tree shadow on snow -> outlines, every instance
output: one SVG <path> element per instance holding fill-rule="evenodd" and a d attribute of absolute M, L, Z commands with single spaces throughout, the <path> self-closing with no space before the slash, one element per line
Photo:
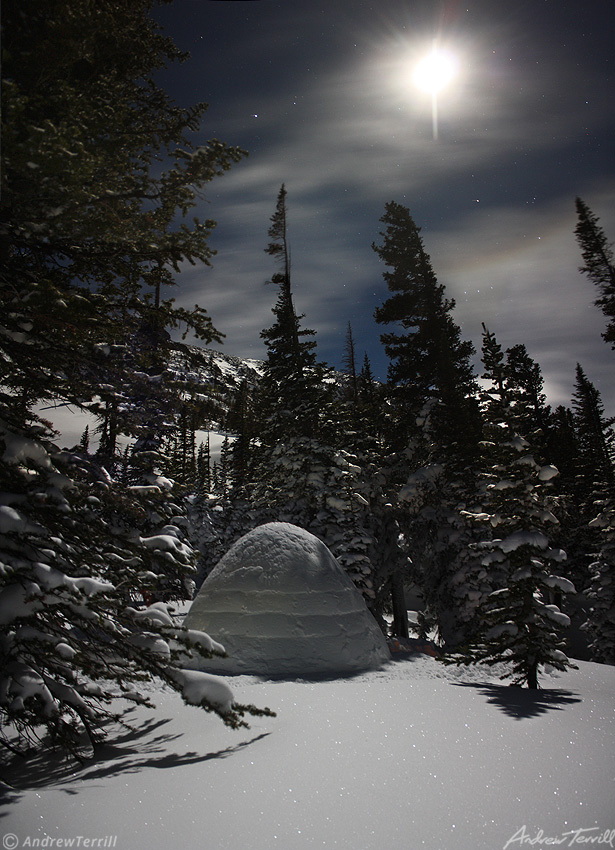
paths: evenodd
<path fill-rule="evenodd" d="M 148 768 L 162 769 L 175 768 L 227 757 L 265 737 L 270 733 L 263 733 L 220 750 L 207 753 L 194 752 L 178 753 L 169 751 L 170 743 L 182 737 L 182 733 L 176 734 L 162 733 L 151 736 L 171 721 L 170 719 L 150 720 L 135 728 L 125 726 L 109 740 L 99 745 L 87 760 L 82 762 L 67 757 L 56 751 L 43 750 L 28 758 L 11 757 L 2 762 L 2 771 L 4 782 L 0 784 L 0 790 L 7 791 L 0 798 L 0 803 L 8 804 L 16 801 L 20 791 L 63 785 L 62 791 L 71 796 L 78 793 L 77 783 L 87 780 L 98 780 L 126 773 L 133 773 Z"/>
<path fill-rule="evenodd" d="M 581 698 L 573 692 L 561 689 L 541 689 L 533 690 L 516 686 L 481 683 L 458 682 L 453 684 L 458 687 L 475 688 L 488 697 L 487 702 L 495 705 L 508 716 L 518 720 L 533 718 L 552 711 L 559 711 L 572 704 L 581 702 Z"/>

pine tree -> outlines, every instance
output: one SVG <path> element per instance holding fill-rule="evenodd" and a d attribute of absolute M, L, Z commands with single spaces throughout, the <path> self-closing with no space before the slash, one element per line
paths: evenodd
<path fill-rule="evenodd" d="M 615 349 L 615 265 L 612 247 L 598 223 L 599 219 L 581 198 L 576 198 L 576 208 L 578 219 L 575 234 L 582 253 L 584 264 L 580 269 L 597 287 L 600 294 L 595 303 L 601 308 L 608 321 L 606 330 L 602 335 L 605 341 L 611 343 L 611 347 Z"/>
<path fill-rule="evenodd" d="M 474 351 L 472 343 L 461 340 L 461 331 L 450 316 L 456 302 L 446 299 L 443 286 L 438 283 L 418 229 L 407 208 L 390 201 L 381 220 L 386 226 L 382 245 L 372 245 L 374 250 L 390 270 L 384 272 L 383 276 L 392 295 L 374 312 L 377 323 L 400 325 L 404 332 L 391 331 L 382 335 L 381 339 L 390 360 L 388 382 L 405 428 L 401 432 L 405 440 L 416 433 L 416 418 L 427 412 L 433 432 L 441 445 L 446 444 L 450 451 L 456 447 L 461 453 L 474 451 L 479 423 L 474 397 L 476 385 L 470 358 Z"/>
<path fill-rule="evenodd" d="M 208 431 L 206 443 L 201 442 L 197 451 L 197 464 L 196 475 L 197 487 L 196 492 L 198 499 L 211 492 L 211 464 L 210 441 L 209 433 Z"/>
<path fill-rule="evenodd" d="M 579 449 L 578 482 L 580 525 L 578 536 L 584 547 L 583 565 L 587 565 L 588 580 L 583 588 L 591 606 L 584 626 L 590 637 L 590 650 L 595 660 L 615 665 L 615 435 L 612 428 L 614 420 L 605 417 L 600 393 L 586 375 L 581 366 L 577 363 L 575 388 L 572 401 L 575 430 Z"/>
<path fill-rule="evenodd" d="M 550 544 L 549 535 L 558 522 L 548 492 L 551 480 L 559 474 L 553 466 L 541 463 L 530 443 L 518 430 L 518 425 L 530 422 L 535 399 L 519 395 L 515 369 L 509 387 L 507 363 L 493 334 L 484 327 L 483 340 L 484 379 L 490 382 L 481 393 L 485 410 L 483 447 L 484 455 L 479 508 L 467 516 L 482 533 L 470 547 L 475 557 L 473 566 L 464 577 L 465 589 L 472 588 L 474 599 L 474 616 L 468 645 L 464 651 L 450 659 L 456 663 L 508 664 L 512 668 L 502 676 L 532 688 L 538 687 L 538 670 L 545 663 L 564 671 L 570 664 L 563 651 L 564 641 L 561 632 L 571 622 L 552 600 L 563 593 L 571 593 L 575 589 L 569 580 L 552 572 L 552 564 L 563 562 L 565 554 Z"/>
<path fill-rule="evenodd" d="M 183 594 L 194 570 L 192 550 L 172 521 L 175 495 L 149 462 L 146 479 L 127 488 L 85 451 L 61 452 L 36 410 L 40 400 L 91 410 L 104 421 L 103 450 L 114 463 L 118 433 L 132 433 L 146 449 L 169 403 L 157 394 L 158 375 L 169 359 L 168 330 L 182 324 L 206 342 L 221 338 L 203 308 L 181 309 L 163 295 L 183 261 L 208 263 L 213 253 L 207 241 L 215 222 L 185 221 L 201 187 L 244 155 L 217 140 L 196 148 L 192 133 L 198 129 L 206 107 L 178 108 L 157 84 L 154 76 L 171 61 L 185 59 L 149 16 L 150 1 L 118 2 L 7 0 L 3 7 L 3 157 L 0 235 L 2 326 L 0 337 L 0 488 L 3 492 L 0 594 L 0 713 L 4 732 L 14 728 L 26 743 L 46 729 L 60 744 L 77 753 L 79 729 L 86 730 L 95 744 L 101 723 L 116 697 L 145 701 L 138 684 L 156 677 L 232 725 L 240 724 L 243 708 L 234 706 L 230 692 L 215 696 L 204 674 L 183 672 L 186 654 L 219 652 L 221 647 L 204 634 L 189 634 L 176 624 L 162 601 L 139 609 L 144 593 Z"/>
<path fill-rule="evenodd" d="M 194 222 L 190 227 L 181 221 L 195 203 L 197 189 L 242 157 L 242 152 L 216 141 L 197 148 L 189 140 L 205 112 L 204 104 L 190 109 L 177 108 L 151 78 L 158 67 L 183 57 L 146 16 L 150 3 L 143 0 L 131 5 L 111 3 L 94 13 L 85 0 L 70 4 L 57 0 L 51 6 L 10 1 L 4 4 L 2 227 L 0 233 L 6 330 L 1 343 L 12 365 L 3 383 L 6 403 L 14 407 L 14 398 L 63 398 L 80 407 L 94 384 L 104 401 L 112 357 L 123 359 L 129 337 L 148 327 L 176 326 L 186 321 L 203 340 L 220 339 L 204 309 L 189 311 L 159 297 L 160 289 L 171 284 L 181 261 L 208 263 L 213 253 L 206 242 L 215 222 Z M 160 174 L 156 159 L 163 158 L 170 166 Z M 44 73 L 40 73 L 40 55 L 46 55 Z"/>
<path fill-rule="evenodd" d="M 607 485 L 613 483 L 615 476 L 615 434 L 612 427 L 615 422 L 613 418 L 606 419 L 600 393 L 586 375 L 580 364 L 576 365 L 576 379 L 572 402 L 574 414 L 574 425 L 583 466 L 583 473 L 586 478 L 598 480 Z"/>
<path fill-rule="evenodd" d="M 348 572 L 371 606 L 375 595 L 370 555 L 371 539 L 369 527 L 370 487 L 363 474 L 363 458 L 358 456 L 355 425 L 351 404 L 344 399 L 332 369 L 316 361 L 314 332 L 303 330 L 294 309 L 290 277 L 290 251 L 287 230 L 286 191 L 282 185 L 269 234 L 272 240 L 266 251 L 276 258 L 281 270 L 271 277 L 279 288 L 277 303 L 273 309 L 276 322 L 261 334 L 269 351 L 254 406 L 261 414 L 255 459 L 254 486 L 249 493 L 251 521 L 281 520 L 293 523 L 310 531 L 322 539 Z"/>
<path fill-rule="evenodd" d="M 300 323 L 304 316 L 297 315 L 294 307 L 290 273 L 290 248 L 287 230 L 286 188 L 282 184 L 268 233 L 271 241 L 265 251 L 275 258 L 281 270 L 272 275 L 271 282 L 278 287 L 278 298 L 272 310 L 275 317 L 274 325 L 260 332 L 268 351 L 260 387 L 258 407 L 265 412 L 272 412 L 272 416 L 267 416 L 262 426 L 262 438 L 274 442 L 292 434 L 312 436 L 318 428 L 320 398 L 324 370 L 316 362 L 314 330 L 302 328 Z"/>
<path fill-rule="evenodd" d="M 372 401 L 375 395 L 376 383 L 369 358 L 365 351 L 363 363 L 358 379 L 359 395 L 362 401 L 368 402 Z"/>
<path fill-rule="evenodd" d="M 348 377 L 348 393 L 350 398 L 356 402 L 358 398 L 359 390 L 359 381 L 356 364 L 355 344 L 352 329 L 351 323 L 348 321 L 344 353 L 342 363 L 345 373 Z"/>
<path fill-rule="evenodd" d="M 512 413 L 517 417 L 517 429 L 545 453 L 548 444 L 550 419 L 551 412 L 543 390 L 544 382 L 540 365 L 532 359 L 524 344 L 518 344 L 506 350 L 505 380 Z"/>
<path fill-rule="evenodd" d="M 590 616 L 586 626 L 591 638 L 590 647 L 594 660 L 615 665 L 615 498 L 611 491 L 610 495 L 595 505 L 599 512 L 589 525 L 600 533 L 600 548 L 595 561 L 590 564 L 591 581 L 587 593 L 591 605 Z"/>
<path fill-rule="evenodd" d="M 464 552 L 461 514 L 471 482 L 471 463 L 477 455 L 480 436 L 480 415 L 475 398 L 476 384 L 470 359 L 474 350 L 471 343 L 462 341 L 460 330 L 452 319 L 453 301 L 446 298 L 443 286 L 438 283 L 418 229 L 407 208 L 390 201 L 381 220 L 385 225 L 382 244 L 372 246 L 389 270 L 382 273 L 392 294 L 374 314 L 378 323 L 395 325 L 403 330 L 384 333 L 381 338 L 390 361 L 387 388 L 388 415 L 387 436 L 397 459 L 387 466 L 389 499 L 400 500 L 397 518 L 410 552 L 414 578 L 419 583 L 427 601 L 439 618 L 442 632 L 446 631 L 444 622 L 453 600 L 448 585 L 454 560 Z"/>
<path fill-rule="evenodd" d="M 247 497 L 253 483 L 253 472 L 255 449 L 256 429 L 256 415 L 253 403 L 253 393 L 245 378 L 240 386 L 229 410 L 226 425 L 227 430 L 234 435 L 230 459 L 231 493 L 231 499 L 242 499 Z"/>

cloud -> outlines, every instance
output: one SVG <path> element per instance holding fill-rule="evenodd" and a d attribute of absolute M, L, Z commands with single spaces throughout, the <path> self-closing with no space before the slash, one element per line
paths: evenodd
<path fill-rule="evenodd" d="M 572 198 L 565 196 L 539 207 L 491 209 L 468 220 L 448 223 L 446 229 L 429 235 L 426 245 L 441 283 L 445 284 L 448 294 L 456 299 L 455 320 L 463 327 L 464 335 L 480 345 L 480 324 L 484 321 L 505 348 L 523 342 L 533 358 L 540 364 L 547 381 L 549 399 L 554 404 L 569 404 L 576 363 L 582 364 L 612 410 L 615 405 L 612 377 L 614 354 L 600 337 L 606 326 L 606 318 L 594 304 L 596 293 L 593 284 L 579 272 L 580 252 L 574 236 L 576 218 Z M 594 194 L 597 210 L 607 205 L 615 186 L 615 181 Z"/>
<path fill-rule="evenodd" d="M 229 76 L 231 86 L 203 124 L 203 140 L 212 134 L 248 149 L 251 155 L 209 186 L 206 214 L 219 222 L 210 244 L 219 250 L 211 269 L 188 269 L 181 277 L 181 303 L 203 303 L 227 338 L 225 351 L 245 356 L 264 356 L 259 331 L 271 324 L 276 290 L 263 284 L 275 269 L 263 250 L 280 183 L 287 183 L 295 304 L 306 316 L 303 325 L 317 329 L 320 355 L 339 365 L 348 320 L 384 378 L 386 367 L 372 310 L 387 297 L 380 265 L 370 246 L 378 237 L 385 202 L 394 199 L 406 205 L 420 226 L 438 277 L 457 302 L 455 317 L 466 335 L 480 348 L 480 322 L 485 321 L 506 347 L 523 341 L 544 370 L 553 403 L 568 402 L 577 359 L 615 410 L 615 394 L 607 375 L 614 355 L 599 336 L 605 326 L 590 282 L 578 275 L 580 260 L 574 238 L 574 195 L 581 194 L 599 216 L 610 212 L 614 178 L 600 178 L 599 156 L 590 156 L 614 116 L 614 104 L 600 64 L 586 61 L 581 74 L 573 52 L 562 52 L 560 42 L 525 28 L 516 7 L 489 14 L 492 4 L 476 4 L 448 27 L 449 47 L 458 51 L 462 69 L 458 83 L 440 97 L 440 141 L 432 140 L 430 101 L 412 89 L 407 80 L 409 66 L 433 35 L 433 4 L 384 3 L 373 10 L 332 0 L 324 28 L 321 8 L 294 3 L 273 9 L 233 47 L 233 65 L 216 66 L 216 81 Z M 615 234 L 615 220 L 603 219 L 607 233 Z"/>

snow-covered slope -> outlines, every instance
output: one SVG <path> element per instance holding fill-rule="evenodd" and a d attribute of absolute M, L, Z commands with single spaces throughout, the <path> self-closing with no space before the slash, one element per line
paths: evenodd
<path fill-rule="evenodd" d="M 182 704 L 177 696 L 163 691 L 156 695 L 158 714 L 137 706 L 131 713 L 136 731 L 119 728 L 96 759 L 79 769 L 61 761 L 38 761 L 2 775 L 18 787 L 6 790 L 1 833 L 14 836 L 5 847 L 34 846 L 33 840 L 68 838 L 96 839 L 117 850 L 379 850 L 389 847 L 411 850 L 512 850 L 523 847 L 580 846 L 576 838 L 607 837 L 598 847 L 615 847 L 615 788 L 613 754 L 615 739 L 615 668 L 581 662 L 578 670 L 544 678 L 545 691 L 531 692 L 489 682 L 489 670 L 446 668 L 425 655 L 356 677 L 326 682 L 263 682 L 243 676 L 231 680 L 237 700 L 274 708 L 277 718 L 254 718 L 250 730 L 230 731 L 214 717 Z"/>
<path fill-rule="evenodd" d="M 345 674 L 380 668 L 390 657 L 385 639 L 357 589 L 322 541 L 303 529 L 287 523 L 275 522 L 260 526 L 240 538 L 221 560 L 203 584 L 185 620 L 186 627 L 213 634 L 224 646 L 230 657 L 201 660 L 199 669 L 229 673 L 247 673 L 272 676 Z"/>
<path fill-rule="evenodd" d="M 171 358 L 169 377 L 180 383 L 184 381 L 196 382 L 201 385 L 203 406 L 214 429 L 223 423 L 229 408 L 243 381 L 247 381 L 249 386 L 253 387 L 262 371 L 263 362 L 255 359 L 243 359 L 208 348 L 188 347 L 189 357 L 178 349 Z M 54 407 L 43 405 L 39 411 L 40 415 L 51 422 L 60 434 L 57 441 L 59 445 L 71 448 L 77 444 L 87 425 L 90 429 L 91 447 L 96 448 L 98 439 L 95 430 L 98 423 L 95 418 L 74 408 L 66 406 Z"/>

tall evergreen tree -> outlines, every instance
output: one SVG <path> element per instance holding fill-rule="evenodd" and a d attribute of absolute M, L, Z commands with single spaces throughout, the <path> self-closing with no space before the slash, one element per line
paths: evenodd
<path fill-rule="evenodd" d="M 259 441 L 254 499 L 266 512 L 283 513 L 284 517 L 306 527 L 314 513 L 314 505 L 308 506 L 311 500 L 308 476 L 311 463 L 319 465 L 319 461 L 311 456 L 317 447 L 325 403 L 323 383 L 323 367 L 316 363 L 314 331 L 302 328 L 294 307 L 290 273 L 290 250 L 285 186 L 281 185 L 268 233 L 271 240 L 265 251 L 274 257 L 280 270 L 272 275 L 271 282 L 278 287 L 278 298 L 272 310 L 275 317 L 274 324 L 260 333 L 267 348 L 267 357 L 257 393 L 256 406 L 259 412 Z"/>
<path fill-rule="evenodd" d="M 541 367 L 528 353 L 525 345 L 518 344 L 506 350 L 506 363 L 505 367 L 507 394 L 510 401 L 511 416 L 513 412 L 518 421 L 517 428 L 544 452 L 548 443 L 551 410 L 547 404 Z"/>
<path fill-rule="evenodd" d="M 399 432 L 405 441 L 416 432 L 416 418 L 427 412 L 440 445 L 473 454 L 480 424 L 474 399 L 476 385 L 470 358 L 475 350 L 470 342 L 461 340 L 461 332 L 451 315 L 455 302 L 446 298 L 443 286 L 438 283 L 418 229 L 407 208 L 393 201 L 386 204 L 386 213 L 380 220 L 386 225 L 381 246 L 373 243 L 373 248 L 388 269 L 383 276 L 392 295 L 375 312 L 376 321 L 381 324 L 401 326 L 402 332 L 394 330 L 380 336 L 390 361 L 388 379 L 399 414 L 405 427 Z"/>
<path fill-rule="evenodd" d="M 265 431 L 273 428 L 272 439 L 292 433 L 312 434 L 317 427 L 319 390 L 323 372 L 316 362 L 314 330 L 302 328 L 300 323 L 304 316 L 297 314 L 294 307 L 291 280 L 290 246 L 288 232 L 286 197 L 287 193 L 284 184 L 280 187 L 275 210 L 268 233 L 271 240 L 265 251 L 275 259 L 280 269 L 272 275 L 271 282 L 278 287 L 278 299 L 272 311 L 275 317 L 274 325 L 260 332 L 268 351 L 261 383 L 261 396 L 259 404 L 262 410 L 275 413 L 265 421 Z"/>
<path fill-rule="evenodd" d="M 595 505 L 599 512 L 589 525 L 600 534 L 600 545 L 596 558 L 590 565 L 591 580 L 587 592 L 591 607 L 590 615 L 585 627 L 589 633 L 591 641 L 590 646 L 593 658 L 597 661 L 615 665 L 615 497 L 611 490 L 610 494 Z"/>
<path fill-rule="evenodd" d="M 443 286 L 438 283 L 417 226 L 406 208 L 393 201 L 387 204 L 381 221 L 385 224 L 382 244 L 372 246 L 387 267 L 383 276 L 392 295 L 374 312 L 377 322 L 402 328 L 382 334 L 381 338 L 390 361 L 387 388 L 389 416 L 388 437 L 398 462 L 388 464 L 389 499 L 403 499 L 397 518 L 410 551 L 415 581 L 419 582 L 428 604 L 439 618 L 442 633 L 453 601 L 448 584 L 454 560 L 463 553 L 461 513 L 471 482 L 471 462 L 477 455 L 480 432 L 480 414 L 475 398 L 477 388 L 470 359 L 474 350 L 472 344 L 461 340 L 461 332 L 451 315 L 455 302 L 446 298 Z M 396 602 L 395 610 L 404 607 Z M 392 586 L 400 588 L 396 579 Z"/>
<path fill-rule="evenodd" d="M 615 349 L 615 264 L 612 247 L 598 223 L 599 219 L 582 199 L 577 197 L 576 202 L 576 208 L 578 220 L 575 230 L 576 237 L 582 253 L 584 264 L 580 269 L 596 286 L 600 294 L 595 303 L 601 308 L 607 320 L 607 327 L 603 335 L 604 340 L 611 343 L 611 347 Z"/>
<path fill-rule="evenodd" d="M 231 495 L 233 499 L 245 498 L 248 494 L 253 481 L 253 472 L 256 431 L 256 415 L 253 405 L 252 391 L 246 378 L 240 386 L 229 410 L 226 424 L 226 428 L 234 437 L 230 455 Z"/>
<path fill-rule="evenodd" d="M 138 407 L 154 395 L 160 368 L 167 360 L 168 328 L 187 325 L 206 342 L 220 337 L 204 309 L 181 309 L 162 294 L 183 261 L 208 263 L 213 253 L 207 241 L 215 222 L 185 221 L 201 187 L 244 155 L 217 140 L 195 147 L 192 132 L 198 130 L 206 107 L 178 108 L 154 79 L 168 63 L 185 58 L 149 17 L 151 1 L 92 3 L 87 0 L 7 0 L 3 6 L 3 159 L 0 222 L 0 297 L 2 301 L 0 344 L 0 485 L 3 495 L 0 594 L 0 715 L 4 732 L 12 728 L 32 742 L 41 728 L 74 751 L 80 728 L 90 732 L 92 739 L 116 696 L 139 700 L 138 682 L 157 677 L 234 726 L 242 721 L 229 693 L 216 695 L 203 674 L 187 674 L 181 667 L 191 647 L 200 646 L 205 656 L 221 649 L 206 635 L 188 634 L 174 623 L 163 602 L 140 611 L 131 603 L 145 591 L 170 582 L 175 595 L 192 573 L 193 553 L 164 509 L 167 483 L 151 469 L 151 479 L 127 489 L 83 452 L 60 452 L 36 409 L 41 401 L 96 410 L 97 398 L 108 412 L 106 436 L 111 456 L 118 431 L 136 427 Z M 150 523 L 158 523 L 159 534 L 149 534 Z"/>
<path fill-rule="evenodd" d="M 345 343 L 344 354 L 342 362 L 343 369 L 348 377 L 348 392 L 351 399 L 356 402 L 358 398 L 359 390 L 359 382 L 357 370 L 356 359 L 355 343 L 350 322 L 348 322 Z"/>
<path fill-rule="evenodd" d="M 587 377 L 581 365 L 577 363 L 575 386 L 572 401 L 576 434 L 583 467 L 583 474 L 608 485 L 613 483 L 615 475 L 615 434 L 612 427 L 615 422 L 613 418 L 606 419 L 600 393 L 592 382 Z"/>
<path fill-rule="evenodd" d="M 615 435 L 612 428 L 614 420 L 605 416 L 600 393 L 586 375 L 581 366 L 577 363 L 575 387 L 572 402 L 575 429 L 579 448 L 578 486 L 580 522 L 576 537 L 584 544 L 583 565 L 587 565 L 587 583 L 583 588 L 589 603 L 588 617 L 584 627 L 590 636 L 591 658 L 615 665 Z"/>
<path fill-rule="evenodd" d="M 458 663 L 484 663 L 489 665 L 504 662 L 512 666 L 504 677 L 532 688 L 538 687 L 538 670 L 545 663 L 563 671 L 570 664 L 563 651 L 564 643 L 561 630 L 571 622 L 553 601 L 555 596 L 575 591 L 570 581 L 552 572 L 552 566 L 565 558 L 564 553 L 550 544 L 549 535 L 558 522 L 548 492 L 551 480 L 559 474 L 553 466 L 541 463 L 530 443 L 519 431 L 518 425 L 531 420 L 522 406 L 533 408 L 534 399 L 519 396 L 514 367 L 512 386 L 508 387 L 506 361 L 494 335 L 484 328 L 483 337 L 484 379 L 489 382 L 481 393 L 485 410 L 480 508 L 467 516 L 482 533 L 470 547 L 476 557 L 472 568 L 463 576 L 462 591 L 473 590 L 474 609 L 468 648 L 454 659 Z"/>
<path fill-rule="evenodd" d="M 279 288 L 278 299 L 273 311 L 276 322 L 262 333 L 268 352 L 255 406 L 260 413 L 254 487 L 251 491 L 252 521 L 281 520 L 294 523 L 319 536 L 339 559 L 364 595 L 368 604 L 372 604 L 375 596 L 370 555 L 371 538 L 369 527 L 370 487 L 364 476 L 364 457 L 359 458 L 352 404 L 343 398 L 332 370 L 316 361 L 314 332 L 304 330 L 294 309 L 290 276 L 290 256 L 285 189 L 282 185 L 269 232 L 271 241 L 266 251 L 276 259 L 280 269 L 271 279 Z"/>
<path fill-rule="evenodd" d="M 376 382 L 367 352 L 365 352 L 362 367 L 358 377 L 359 396 L 364 401 L 371 401 L 375 394 Z"/>

